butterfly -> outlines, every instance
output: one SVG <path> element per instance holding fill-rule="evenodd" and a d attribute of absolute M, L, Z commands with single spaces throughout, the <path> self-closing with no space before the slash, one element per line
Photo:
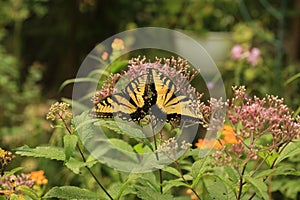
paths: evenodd
<path fill-rule="evenodd" d="M 196 122 L 200 122 L 200 116 L 195 113 L 191 108 L 191 100 L 185 95 L 181 94 L 181 93 L 171 79 L 158 70 L 149 67 L 146 74 L 139 76 L 128 83 L 123 90 L 118 93 L 113 94 L 109 96 L 97 103 L 90 113 L 91 116 L 97 118 L 112 118 L 116 116 L 122 119 L 130 121 L 139 121 L 148 115 L 153 116 L 160 121 L 164 121 L 168 122 L 173 121 L 178 121 L 182 120 Z"/>

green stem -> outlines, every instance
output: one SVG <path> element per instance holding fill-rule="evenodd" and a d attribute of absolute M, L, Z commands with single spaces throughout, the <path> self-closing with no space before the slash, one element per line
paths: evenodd
<path fill-rule="evenodd" d="M 152 131 L 154 143 L 154 148 L 155 148 L 154 150 L 157 161 L 159 161 L 159 158 L 157 150 L 157 144 L 156 135 L 154 131 L 154 126 L 152 126 Z M 163 194 L 163 189 L 162 184 L 163 180 L 162 175 L 162 171 L 163 170 L 159 169 L 159 173 L 160 185 L 160 193 Z M 151 124 L 153 121 L 154 120 L 151 120 Z"/>
<path fill-rule="evenodd" d="M 175 163 L 177 168 L 181 175 L 181 177 L 186 184 L 188 184 L 187 180 L 184 178 L 182 170 L 178 162 L 178 160 L 175 160 Z M 196 195 L 199 200 L 201 200 L 200 196 L 198 194 L 194 189 L 195 188 L 190 188 L 195 195 Z"/>
<path fill-rule="evenodd" d="M 87 166 L 85 166 L 85 167 L 89 172 L 98 185 L 106 194 L 109 198 L 110 200 L 114 200 L 113 199 L 112 197 L 101 183 L 91 169 Z M 80 154 L 83 161 L 84 162 L 86 162 L 86 159 L 83 152 L 78 143 L 77 142 L 76 147 Z M 72 135 L 72 131 L 71 130 L 68 126 L 66 122 L 62 116 L 60 114 L 59 116 L 62 121 L 63 121 L 64 125 L 66 128 L 69 134 Z"/>

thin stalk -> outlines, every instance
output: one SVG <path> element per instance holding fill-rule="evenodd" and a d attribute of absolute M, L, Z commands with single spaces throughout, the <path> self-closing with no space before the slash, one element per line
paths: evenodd
<path fill-rule="evenodd" d="M 177 159 L 176 161 L 175 159 L 175 163 L 177 168 L 181 175 L 181 177 L 186 184 L 188 184 L 187 180 L 184 178 L 183 173 L 180 166 Z M 200 196 L 198 194 L 194 189 L 195 188 L 190 188 L 195 195 L 196 195 L 199 200 L 201 200 Z"/>
<path fill-rule="evenodd" d="M 87 166 L 84 167 L 89 171 L 89 172 L 93 178 L 99 186 L 106 194 L 109 198 L 110 200 L 114 200 L 113 199 L 112 197 L 101 183 L 91 169 Z M 77 143 L 76 147 L 80 154 L 83 161 L 84 162 L 86 162 L 86 159 L 81 148 L 80 147 L 78 143 Z M 72 131 L 71 131 L 63 117 L 60 114 L 59 116 L 60 118 L 63 122 L 69 134 L 72 135 Z"/>
<path fill-rule="evenodd" d="M 284 145 L 278 153 L 280 154 L 286 147 L 289 143 L 290 142 L 285 143 Z M 275 159 L 274 160 L 271 166 L 270 165 L 270 169 L 273 169 L 277 160 L 277 158 Z M 256 195 L 256 192 L 255 192 L 250 196 L 249 200 L 253 199 Z M 267 177 L 263 179 L 264 182 L 269 178 Z"/>
<path fill-rule="evenodd" d="M 246 163 L 243 167 L 241 174 L 240 173 L 239 187 L 238 195 L 237 200 L 240 200 L 241 198 L 242 193 L 243 181 L 243 175 L 244 175 L 247 164 Z"/>
<path fill-rule="evenodd" d="M 159 160 L 159 158 L 157 150 L 157 145 L 156 136 L 154 130 L 154 126 L 152 126 L 152 131 L 154 143 L 154 147 L 155 155 L 158 162 Z M 160 185 L 160 193 L 163 194 L 163 189 L 162 184 L 163 180 L 162 175 L 162 171 L 163 170 L 159 169 L 159 173 Z M 154 121 L 152 119 L 151 122 L 153 124 L 152 122 Z"/>

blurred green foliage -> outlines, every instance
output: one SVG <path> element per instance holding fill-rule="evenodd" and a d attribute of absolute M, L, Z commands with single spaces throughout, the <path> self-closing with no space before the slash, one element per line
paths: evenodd
<path fill-rule="evenodd" d="M 40 141 L 33 141 L 28 136 L 35 136 L 41 133 L 45 134 L 45 130 L 49 129 L 43 117 L 47 108 L 41 104 L 41 87 L 39 84 L 42 78 L 42 65 L 38 62 L 31 63 L 30 65 L 25 68 L 20 53 L 22 52 L 21 37 L 20 33 L 23 21 L 27 19 L 32 13 L 39 15 L 44 15 L 46 11 L 44 7 L 38 4 L 42 1 L 23 1 L 19 0 L 15 1 L 0 1 L 0 11 L 1 15 L 0 20 L 0 73 L 1 74 L 0 81 L 0 136 L 1 144 L 10 148 L 15 147 L 26 142 L 36 144 Z M 12 36 L 10 29 L 14 29 Z"/>

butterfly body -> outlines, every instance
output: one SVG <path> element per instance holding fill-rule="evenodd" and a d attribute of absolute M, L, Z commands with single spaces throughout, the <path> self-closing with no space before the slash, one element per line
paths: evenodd
<path fill-rule="evenodd" d="M 147 115 L 151 115 L 160 121 L 177 121 L 181 119 L 197 122 L 201 119 L 190 109 L 191 100 L 187 96 L 180 94 L 172 80 L 159 71 L 154 69 L 147 69 L 147 73 L 136 78 L 127 84 L 127 86 L 120 92 L 107 97 L 95 105 L 90 114 L 94 117 L 99 118 L 111 118 L 117 116 L 124 120 L 133 121 L 139 121 Z"/>

